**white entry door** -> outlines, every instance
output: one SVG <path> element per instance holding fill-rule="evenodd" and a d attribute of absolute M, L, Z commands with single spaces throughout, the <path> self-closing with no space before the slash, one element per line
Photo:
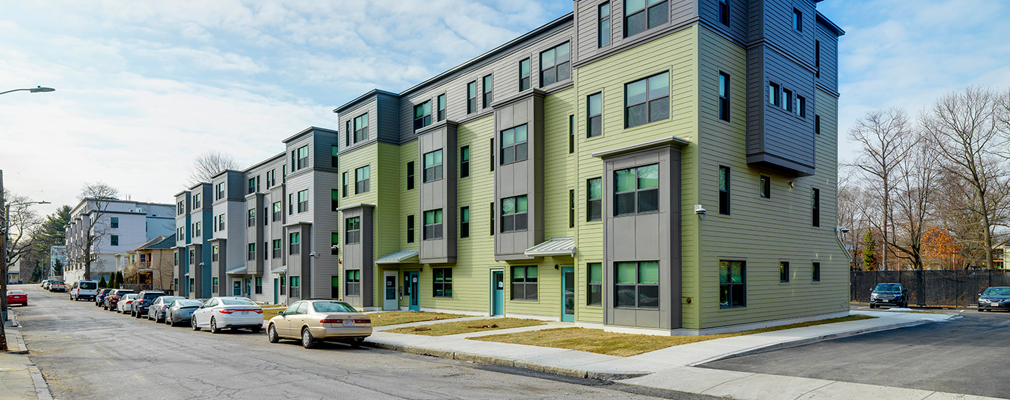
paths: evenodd
<path fill-rule="evenodd" d="M 398 310 L 397 281 L 397 271 L 384 271 L 384 291 L 383 310 Z"/>

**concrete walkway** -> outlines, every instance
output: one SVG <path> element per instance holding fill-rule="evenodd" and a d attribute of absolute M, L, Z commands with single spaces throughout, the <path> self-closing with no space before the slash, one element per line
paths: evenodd
<path fill-rule="evenodd" d="M 13 317 L 13 312 L 8 312 L 9 319 L 5 324 L 5 332 L 9 351 L 0 351 L 0 400 L 26 399 L 33 398 L 49 400 L 53 399 L 48 386 L 39 370 L 31 361 L 28 356 L 29 352 L 25 344 L 20 328 Z"/>
<path fill-rule="evenodd" d="M 685 392 L 741 399 L 962 399 L 978 400 L 987 398 L 947 393 L 804 378 L 708 369 L 695 366 L 721 359 L 871 332 L 898 328 L 959 318 L 959 315 L 873 311 L 852 311 L 853 314 L 873 315 L 879 318 L 806 327 L 706 341 L 671 347 L 630 357 L 618 357 L 571 350 L 469 340 L 465 337 L 575 326 L 571 323 L 550 323 L 538 326 L 447 336 L 424 336 L 377 331 L 365 341 L 372 346 L 412 353 L 486 364 L 504 365 L 567 376 L 618 381 L 622 383 Z M 383 327 L 389 329 L 416 324 Z M 442 320 L 435 323 L 458 320 Z"/>

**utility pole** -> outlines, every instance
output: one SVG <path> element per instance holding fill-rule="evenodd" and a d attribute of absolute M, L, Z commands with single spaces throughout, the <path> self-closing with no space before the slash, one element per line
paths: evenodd
<path fill-rule="evenodd" d="M 7 314 L 7 302 L 6 297 L 8 276 L 7 253 L 7 239 L 8 219 L 9 215 L 5 200 L 5 193 L 3 183 L 3 171 L 0 169 L 0 207 L 3 207 L 3 214 L 4 218 L 3 223 L 0 227 L 4 230 L 0 236 L 0 277 L 0 296 L 0 328 L 0 351 L 8 351 L 5 328 Z"/>

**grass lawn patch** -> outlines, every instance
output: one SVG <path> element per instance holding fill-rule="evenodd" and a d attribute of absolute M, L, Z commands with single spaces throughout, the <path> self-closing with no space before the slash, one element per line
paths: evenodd
<path fill-rule="evenodd" d="M 276 316 L 280 312 L 287 308 L 283 306 L 277 307 L 266 307 L 262 307 L 264 320 L 267 321 Z"/>
<path fill-rule="evenodd" d="M 606 332 L 601 329 L 571 328 L 561 328 L 467 338 L 473 340 L 519 344 L 546 347 L 569 349 L 622 357 L 632 356 L 673 346 L 717 339 L 833 323 L 877 318 L 865 315 L 850 315 L 843 317 L 778 326 L 731 333 L 694 336 L 657 336 Z"/>
<path fill-rule="evenodd" d="M 418 327 L 408 327 L 398 328 L 387 331 L 395 333 L 437 336 L 451 335 L 492 330 L 515 328 L 540 325 L 546 324 L 546 322 L 537 320 L 528 319 L 506 318 L 495 318 L 482 320 L 449 322 Z"/>
<path fill-rule="evenodd" d="M 437 320 L 461 318 L 466 317 L 466 315 L 442 313 L 430 312 L 408 311 L 382 311 L 368 314 L 372 321 L 372 326 L 385 326 L 402 324 L 416 322 Z"/>

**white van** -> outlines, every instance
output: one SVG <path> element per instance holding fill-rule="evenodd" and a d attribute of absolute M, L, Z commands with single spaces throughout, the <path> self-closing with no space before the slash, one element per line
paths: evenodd
<path fill-rule="evenodd" d="M 70 291 L 70 296 L 71 300 L 77 301 L 82 299 L 95 300 L 97 293 L 98 282 L 91 280 L 81 280 L 74 283 Z"/>

